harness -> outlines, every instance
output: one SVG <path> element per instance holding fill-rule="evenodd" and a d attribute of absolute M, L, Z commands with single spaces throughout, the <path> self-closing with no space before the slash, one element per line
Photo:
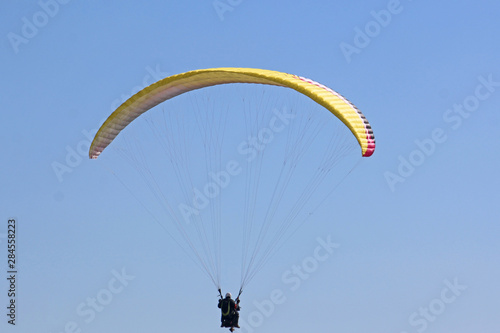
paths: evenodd
<path fill-rule="evenodd" d="M 227 306 L 227 311 L 222 310 L 222 314 L 223 316 L 227 316 L 229 315 L 231 311 L 230 302 L 228 301 L 225 302 Z"/>

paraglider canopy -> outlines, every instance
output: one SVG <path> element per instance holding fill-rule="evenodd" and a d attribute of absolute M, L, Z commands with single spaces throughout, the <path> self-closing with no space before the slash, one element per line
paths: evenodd
<path fill-rule="evenodd" d="M 122 129 L 143 113 L 155 106 L 169 99 L 189 91 L 216 85 L 232 83 L 253 83 L 289 87 L 309 97 L 326 108 L 342 121 L 351 131 L 357 139 L 362 151 L 362 156 L 367 157 L 373 154 L 375 147 L 375 139 L 370 125 L 363 114 L 350 102 L 342 96 L 326 86 L 309 79 L 300 76 L 269 70 L 246 68 L 216 68 L 210 69 L 197 70 L 171 76 L 161 80 L 145 88 L 134 95 L 119 107 L 105 122 L 99 130 L 92 143 L 89 153 L 90 159 L 96 159 L 99 155 L 114 139 Z"/>

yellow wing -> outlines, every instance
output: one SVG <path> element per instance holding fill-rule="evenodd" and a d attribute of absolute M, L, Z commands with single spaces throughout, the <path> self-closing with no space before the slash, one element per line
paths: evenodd
<path fill-rule="evenodd" d="M 295 75 L 269 70 L 246 68 L 215 68 L 191 71 L 165 78 L 143 89 L 131 97 L 114 111 L 101 127 L 97 133 L 90 148 L 89 157 L 93 159 L 97 158 L 104 149 L 112 142 L 119 132 L 144 112 L 165 101 L 186 92 L 210 86 L 232 83 L 247 83 L 266 84 L 291 88 L 307 96 L 327 109 L 347 126 L 356 138 L 362 150 L 362 156 L 371 156 L 375 148 L 375 139 L 370 125 L 362 113 L 349 101 L 331 89 L 314 81 Z"/>

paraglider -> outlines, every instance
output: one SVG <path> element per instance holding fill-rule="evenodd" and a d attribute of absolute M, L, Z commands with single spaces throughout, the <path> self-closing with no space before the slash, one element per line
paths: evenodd
<path fill-rule="evenodd" d="M 269 205 L 259 226 L 252 226 L 252 220 L 260 220 L 252 214 L 257 201 L 259 185 L 252 181 L 253 177 L 258 178 L 263 166 L 257 162 L 251 162 L 257 171 L 250 170 L 244 189 L 245 197 L 243 240 L 242 280 L 238 297 L 234 301 L 229 292 L 223 299 L 220 286 L 221 221 L 221 200 L 217 195 L 228 185 L 230 172 L 222 168 L 215 172 L 207 167 L 210 180 L 205 187 L 205 193 L 194 188 L 193 179 L 182 176 L 191 164 L 188 160 L 183 160 L 183 164 L 176 161 L 177 156 L 168 156 L 173 162 L 178 180 L 188 179 L 184 185 L 184 194 L 188 201 L 193 192 L 210 207 L 210 219 L 213 225 L 213 237 L 207 237 L 207 223 L 184 223 L 182 215 L 175 211 L 175 205 L 168 204 L 168 196 L 164 191 L 169 191 L 171 183 L 165 189 L 155 179 L 147 186 L 155 192 L 155 197 L 167 206 L 165 210 L 172 220 L 176 223 L 176 227 L 202 268 L 212 280 L 219 292 L 220 298 L 218 305 L 221 310 L 221 327 L 229 327 L 231 331 L 238 327 L 239 298 L 244 287 L 254 276 L 284 240 L 284 234 L 295 220 L 313 192 L 332 168 L 338 158 L 346 152 L 341 148 L 340 153 L 334 150 L 323 157 L 323 162 L 310 177 L 310 182 L 305 184 L 291 202 L 292 208 L 289 212 L 278 218 L 276 211 L 285 200 L 283 194 L 293 177 L 298 156 L 314 141 L 314 136 L 307 140 L 300 130 L 289 130 L 290 133 L 298 132 L 298 138 L 287 145 L 292 151 L 284 153 L 289 159 L 279 164 L 279 171 L 274 189 L 263 200 Z M 167 77 L 137 92 L 114 111 L 102 125 L 95 136 L 89 151 L 89 158 L 96 159 L 111 144 L 124 128 L 130 125 L 138 117 L 161 103 L 192 91 L 214 86 L 248 83 L 289 88 L 305 96 L 322 109 L 328 110 L 335 119 L 340 121 L 350 134 L 350 139 L 354 138 L 362 157 L 370 157 L 375 151 L 375 140 L 371 126 L 358 108 L 340 94 L 321 84 L 297 75 L 268 70 L 247 68 L 214 68 L 191 71 Z M 212 134 L 222 128 L 218 123 L 220 118 L 211 116 L 206 124 L 202 121 L 204 130 L 208 131 L 207 140 L 213 140 L 214 148 L 207 149 L 206 157 L 217 152 L 221 140 L 214 139 Z M 181 160 L 188 148 L 168 141 L 164 146 L 168 154 L 171 150 L 180 149 Z M 187 231 L 188 227 L 196 228 L 196 235 L 200 240 L 202 245 L 197 249 Z M 165 120 L 167 133 L 159 136 L 159 140 L 168 139 L 170 129 L 175 130 L 175 123 Z M 231 170 L 243 170 L 243 165 L 231 160 Z M 263 239 L 269 235 L 271 229 L 276 232 L 265 247 Z M 199 209 L 188 215 L 196 219 L 201 219 Z M 143 178 L 148 181 L 153 172 L 147 171 Z M 268 131 L 257 134 L 273 135 L 270 125 Z M 278 221 L 275 230 L 270 227 L 272 221 Z M 254 242 L 253 250 L 248 243 Z M 254 142 L 254 147 L 263 147 Z M 252 238 L 252 229 L 257 236 Z M 213 240 L 213 250 L 209 243 Z M 261 151 L 254 150 L 257 156 Z M 344 145 L 342 140 L 338 146 Z"/>
<path fill-rule="evenodd" d="M 238 325 L 239 319 L 239 313 L 240 309 L 239 302 L 240 304 L 239 296 L 233 301 L 231 293 L 227 292 L 224 299 L 222 296 L 221 290 L 219 288 L 219 292 L 220 298 L 217 307 L 221 309 L 221 327 L 229 328 L 232 333 L 235 328 L 240 328 L 239 323 Z"/>

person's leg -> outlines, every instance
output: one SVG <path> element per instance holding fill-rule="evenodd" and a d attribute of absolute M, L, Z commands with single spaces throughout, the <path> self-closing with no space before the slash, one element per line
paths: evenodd
<path fill-rule="evenodd" d="M 235 312 L 234 317 L 234 322 L 233 320 L 234 326 L 235 327 L 240 328 L 239 323 L 238 325 L 239 319 L 239 312 Z"/>

